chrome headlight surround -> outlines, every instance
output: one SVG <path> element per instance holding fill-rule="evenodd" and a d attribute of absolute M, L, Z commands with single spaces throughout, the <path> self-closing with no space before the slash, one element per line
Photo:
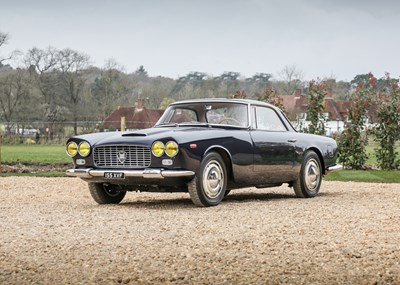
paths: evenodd
<path fill-rule="evenodd" d="M 67 144 L 66 149 L 67 155 L 71 157 L 75 157 L 78 153 L 78 146 L 76 142 L 75 142 L 72 141 Z"/>
<path fill-rule="evenodd" d="M 78 148 L 78 152 L 82 157 L 86 157 L 90 154 L 91 150 L 91 147 L 89 143 L 85 141 L 83 141 L 79 144 Z"/>
<path fill-rule="evenodd" d="M 170 141 L 165 144 L 165 152 L 167 156 L 171 157 L 171 158 L 176 156 L 178 154 L 179 150 L 178 144 L 174 141 Z"/>
<path fill-rule="evenodd" d="M 165 152 L 165 148 L 164 144 L 160 141 L 156 141 L 154 142 L 153 143 L 151 149 L 153 155 L 157 157 L 161 157 L 164 153 Z"/>

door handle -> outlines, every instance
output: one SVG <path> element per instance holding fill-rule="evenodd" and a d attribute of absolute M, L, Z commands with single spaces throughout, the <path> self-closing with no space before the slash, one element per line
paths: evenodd
<path fill-rule="evenodd" d="M 288 139 L 288 142 L 293 143 L 294 143 L 298 140 L 296 139 Z"/>

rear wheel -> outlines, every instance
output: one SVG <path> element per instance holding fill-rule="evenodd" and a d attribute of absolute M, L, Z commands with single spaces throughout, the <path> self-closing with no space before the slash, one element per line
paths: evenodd
<path fill-rule="evenodd" d="M 309 198 L 314 197 L 318 194 L 322 180 L 322 169 L 320 160 L 317 154 L 313 151 L 307 151 L 304 156 L 301 168 L 298 179 L 294 182 L 293 186 L 296 196 L 302 198 Z"/>
<path fill-rule="evenodd" d="M 121 202 L 125 196 L 126 195 L 126 191 L 124 191 L 122 187 L 118 185 L 114 185 L 98 183 L 90 183 L 88 184 L 90 193 L 94 200 L 99 204 L 117 204 Z"/>
<path fill-rule="evenodd" d="M 225 162 L 219 154 L 215 152 L 209 152 L 203 159 L 200 165 L 199 171 L 191 182 L 188 183 L 188 190 L 191 198 L 194 204 L 201 207 L 214 206 L 218 205 L 221 202 L 225 195 L 227 182 L 227 174 Z"/>

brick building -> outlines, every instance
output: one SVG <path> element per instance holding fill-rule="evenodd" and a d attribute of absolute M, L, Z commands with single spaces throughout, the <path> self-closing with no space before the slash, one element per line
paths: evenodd
<path fill-rule="evenodd" d="M 107 130 L 121 130 L 121 122 L 122 118 L 125 118 L 125 126 L 126 130 L 132 130 L 143 129 L 153 127 L 158 120 L 164 112 L 163 110 L 155 109 L 149 109 L 144 106 L 144 99 L 139 99 L 135 104 L 135 106 L 127 107 L 120 107 L 112 112 L 104 121 L 103 128 Z"/>

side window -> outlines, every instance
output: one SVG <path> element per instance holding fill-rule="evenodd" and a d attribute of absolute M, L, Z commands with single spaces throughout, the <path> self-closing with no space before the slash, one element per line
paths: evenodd
<path fill-rule="evenodd" d="M 257 126 L 257 129 L 263 130 L 274 131 L 287 131 L 286 127 L 285 126 L 278 116 L 276 112 L 272 109 L 267 107 L 256 107 L 255 113 Z"/>

